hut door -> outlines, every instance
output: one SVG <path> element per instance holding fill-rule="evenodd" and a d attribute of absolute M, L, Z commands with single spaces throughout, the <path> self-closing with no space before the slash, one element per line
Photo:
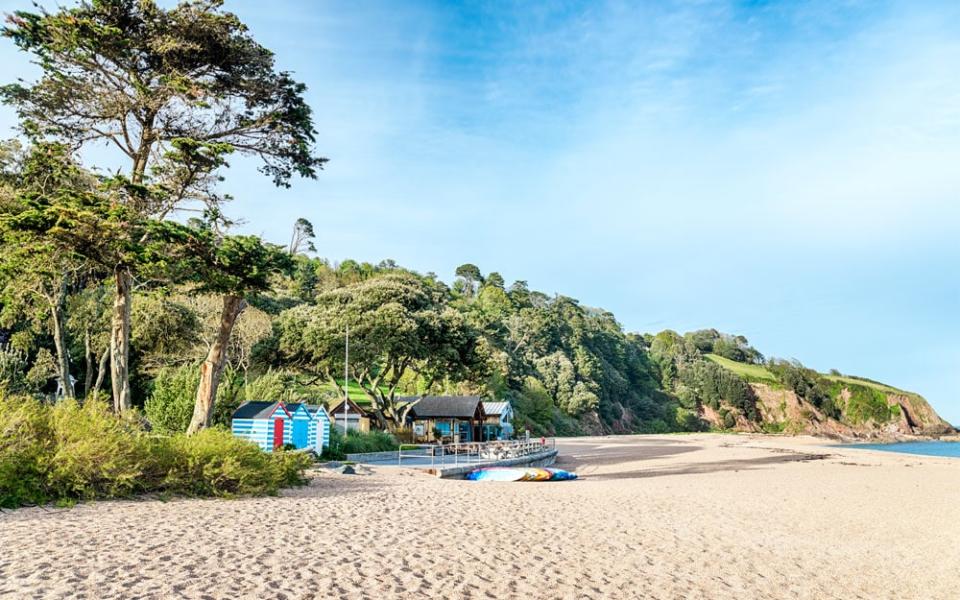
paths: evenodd
<path fill-rule="evenodd" d="M 293 422 L 293 444 L 299 449 L 308 448 L 308 435 L 309 421 L 305 419 L 295 419 Z"/>
<path fill-rule="evenodd" d="M 283 446 L 284 442 L 284 420 L 279 418 L 274 419 L 274 426 L 273 447 L 276 448 Z"/>

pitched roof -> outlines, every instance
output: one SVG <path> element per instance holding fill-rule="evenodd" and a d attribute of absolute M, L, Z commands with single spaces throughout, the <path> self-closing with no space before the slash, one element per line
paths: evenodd
<path fill-rule="evenodd" d="M 505 414 L 510 408 L 510 403 L 506 401 L 496 402 L 484 401 L 483 406 L 486 416 L 499 416 Z"/>
<path fill-rule="evenodd" d="M 481 396 L 426 396 L 414 405 L 410 413 L 419 418 L 473 418 L 478 408 L 483 412 Z M 417 397 L 398 398 L 403 401 L 415 401 Z"/>
<path fill-rule="evenodd" d="M 232 418 L 247 419 L 269 418 L 275 412 L 278 407 L 282 410 L 286 410 L 280 402 L 259 401 L 248 401 L 240 405 L 233 414 Z"/>
<path fill-rule="evenodd" d="M 361 416 L 366 416 L 367 412 L 353 401 L 348 399 L 349 405 L 349 414 L 353 414 Z M 331 415 L 336 414 L 342 414 L 343 410 L 344 400 L 341 399 L 340 401 L 330 407 L 328 411 Z"/>
<path fill-rule="evenodd" d="M 285 403 L 285 406 L 291 415 L 297 411 L 301 406 L 311 415 L 315 413 L 316 409 L 311 410 L 310 404 L 302 403 Z"/>

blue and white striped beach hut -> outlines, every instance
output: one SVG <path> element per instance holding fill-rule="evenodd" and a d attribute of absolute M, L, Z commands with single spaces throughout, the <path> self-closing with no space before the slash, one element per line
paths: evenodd
<path fill-rule="evenodd" d="M 233 414 L 232 423 L 232 431 L 234 435 L 255 441 L 264 451 L 271 451 L 288 443 L 299 449 L 311 449 L 320 454 L 329 444 L 330 428 L 330 416 L 323 406 L 309 405 L 305 403 L 291 403 L 256 401 L 242 403 Z"/>
<path fill-rule="evenodd" d="M 313 418 L 314 434 L 313 441 L 315 450 L 319 453 L 322 453 L 323 449 L 329 446 L 330 441 L 331 423 L 331 417 L 326 407 L 319 405 L 306 405 Z"/>
<path fill-rule="evenodd" d="M 256 443 L 264 450 L 269 452 L 288 443 L 292 443 L 293 435 L 293 417 L 282 402 L 254 401 L 249 401 L 240 405 L 233 414 L 231 427 L 232 433 L 236 436 L 248 439 Z"/>

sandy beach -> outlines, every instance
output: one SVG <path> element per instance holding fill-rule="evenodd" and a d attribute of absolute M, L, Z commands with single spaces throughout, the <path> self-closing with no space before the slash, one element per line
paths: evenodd
<path fill-rule="evenodd" d="M 415 472 L 385 468 L 353 476 L 321 471 L 308 487 L 287 491 L 281 497 L 232 500 L 140 500 L 83 504 L 70 509 L 32 508 L 0 513 L 0 598 L 864 598 L 956 598 L 960 593 L 960 460 L 834 448 L 819 439 L 703 434 L 566 439 L 558 441 L 563 467 L 577 470 L 582 480 L 562 483 L 487 483 L 439 480 Z"/>

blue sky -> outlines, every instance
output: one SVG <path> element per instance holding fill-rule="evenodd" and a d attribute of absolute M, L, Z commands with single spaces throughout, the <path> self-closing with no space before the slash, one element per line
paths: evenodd
<path fill-rule="evenodd" d="M 276 190 L 244 161 L 235 161 L 225 187 L 237 197 L 227 213 L 247 220 L 242 229 L 282 243 L 297 216 L 314 222 L 321 256 L 377 261 L 385 258 L 450 280 L 456 266 L 467 261 L 549 293 L 561 293 L 613 311 L 629 331 L 712 327 L 745 335 L 767 355 L 797 358 L 809 366 L 868 376 L 924 394 L 947 419 L 960 424 L 960 315 L 960 4 L 953 2 L 470 2 L 337 2 L 236 0 L 227 3 L 275 53 L 279 64 L 307 84 L 317 119 L 318 149 L 332 160 L 318 181 L 297 181 L 291 190 Z M 5 81 L 31 72 L 7 43 L 0 75 Z M 4 13 L 29 4 L 4 0 Z M 0 124 L 7 129 L 12 117 L 4 111 Z"/>

